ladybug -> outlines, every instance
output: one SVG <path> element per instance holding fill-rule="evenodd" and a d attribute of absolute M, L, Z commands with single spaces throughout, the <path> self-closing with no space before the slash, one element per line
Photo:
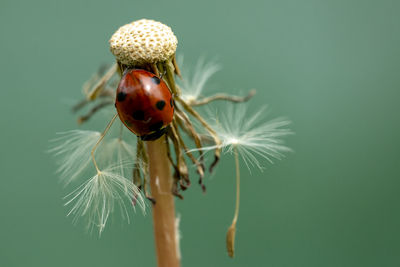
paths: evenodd
<path fill-rule="evenodd" d="M 173 97 L 168 87 L 165 82 L 154 74 L 148 71 L 140 69 L 127 69 L 123 75 L 117 89 L 115 106 L 117 110 L 120 119 L 129 130 L 145 141 L 155 140 L 161 137 L 166 131 L 173 118 L 174 108 Z"/>

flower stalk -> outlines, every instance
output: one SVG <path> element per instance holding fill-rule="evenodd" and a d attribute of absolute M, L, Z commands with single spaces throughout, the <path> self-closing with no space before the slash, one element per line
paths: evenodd
<path fill-rule="evenodd" d="M 153 205 L 152 214 L 153 212 L 153 222 L 154 234 L 157 257 L 157 262 L 159 267 L 176 267 L 180 266 L 179 247 L 177 243 L 175 221 L 175 212 L 174 197 L 171 193 L 173 180 L 171 176 L 170 163 L 167 154 L 167 145 L 164 138 L 160 138 L 154 141 L 148 141 L 146 144 L 149 162 L 150 184 L 152 196 L 156 201 Z"/>

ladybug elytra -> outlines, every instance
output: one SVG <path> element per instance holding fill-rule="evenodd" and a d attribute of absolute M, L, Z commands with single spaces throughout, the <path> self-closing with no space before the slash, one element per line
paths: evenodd
<path fill-rule="evenodd" d="M 129 130 L 145 141 L 151 140 L 155 140 L 162 136 L 171 122 L 173 118 L 174 111 L 172 94 L 165 82 L 154 74 L 145 70 L 137 69 L 128 69 L 123 75 L 117 89 L 115 106 L 117 110 L 120 119 Z"/>

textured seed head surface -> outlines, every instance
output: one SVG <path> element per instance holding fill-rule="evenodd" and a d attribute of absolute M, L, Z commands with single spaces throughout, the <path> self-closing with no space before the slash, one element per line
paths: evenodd
<path fill-rule="evenodd" d="M 116 58 L 118 62 L 129 66 L 146 63 L 153 63 L 165 61 L 171 57 L 175 53 L 177 45 L 177 39 L 170 27 L 153 20 L 141 19 L 125 25 L 121 27 L 114 33 L 109 41 L 110 45 L 110 49 Z"/>

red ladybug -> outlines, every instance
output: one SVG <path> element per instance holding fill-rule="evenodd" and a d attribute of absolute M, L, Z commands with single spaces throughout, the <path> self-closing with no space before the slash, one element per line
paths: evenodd
<path fill-rule="evenodd" d="M 173 118 L 174 111 L 172 94 L 164 81 L 151 72 L 139 69 L 128 69 L 123 75 L 117 89 L 115 106 L 117 110 L 120 119 L 128 129 L 145 141 L 151 140 L 155 140 L 162 136 L 171 122 Z"/>

